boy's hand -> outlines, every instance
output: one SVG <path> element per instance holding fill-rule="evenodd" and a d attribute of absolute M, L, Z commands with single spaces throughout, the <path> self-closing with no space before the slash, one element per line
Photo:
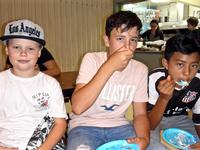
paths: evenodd
<path fill-rule="evenodd" d="M 147 147 L 149 143 L 146 138 L 140 137 L 135 137 L 133 138 L 128 138 L 127 141 L 129 143 L 134 143 L 139 145 L 140 149 L 141 150 L 146 150 Z"/>
<path fill-rule="evenodd" d="M 122 47 L 119 49 L 110 56 L 107 61 L 114 70 L 115 71 L 123 71 L 125 69 L 129 62 L 133 57 L 133 51 L 132 51 L 129 49 L 127 49 L 123 47 Z"/>
<path fill-rule="evenodd" d="M 195 150 L 199 150 L 200 148 L 200 142 L 198 142 L 189 146 L 189 149 Z"/>
<path fill-rule="evenodd" d="M 175 81 L 170 77 L 172 76 L 168 75 L 167 79 L 160 81 L 157 88 L 158 88 L 160 94 L 160 98 L 161 97 L 166 100 L 169 101 L 171 98 L 173 94 L 173 92 L 175 88 Z"/>

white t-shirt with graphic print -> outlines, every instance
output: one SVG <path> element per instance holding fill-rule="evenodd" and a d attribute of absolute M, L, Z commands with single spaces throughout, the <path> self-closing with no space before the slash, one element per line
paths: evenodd
<path fill-rule="evenodd" d="M 17 76 L 13 75 L 9 69 L 0 73 L 0 89 L 1 87 L 0 94 L 0 146 L 17 147 L 21 150 L 25 149 L 26 146 L 35 129 L 40 122 L 48 112 L 51 117 L 62 118 L 67 118 L 62 91 L 58 82 L 54 78 L 47 75 L 41 72 L 39 72 L 36 76 L 29 78 L 21 78 Z"/>
<path fill-rule="evenodd" d="M 148 71 L 147 67 L 143 64 L 137 61 L 132 59 L 129 63 L 127 67 L 121 72 L 117 71 L 113 74 L 107 82 L 94 104 L 86 111 L 80 115 L 76 115 L 72 113 L 70 114 L 71 118 L 69 126 L 69 130 L 75 127 L 80 126 L 84 126 L 107 127 L 113 127 L 128 124 L 128 120 L 124 117 L 126 109 L 134 102 L 148 102 L 147 85 L 147 79 Z M 79 72 L 76 83 L 88 83 L 93 77 L 101 66 L 107 59 L 107 52 L 95 52 L 93 53 L 89 53 L 84 56 Z"/>

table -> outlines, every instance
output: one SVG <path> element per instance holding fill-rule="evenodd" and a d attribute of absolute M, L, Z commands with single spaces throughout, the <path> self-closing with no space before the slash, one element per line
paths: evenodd
<path fill-rule="evenodd" d="M 55 77 L 60 84 L 61 86 L 65 101 L 65 102 L 69 102 L 69 101 L 71 98 L 73 92 L 75 88 L 75 84 L 76 78 L 78 74 L 78 72 L 76 71 L 72 71 L 70 72 L 61 72 L 61 74 L 60 75 Z"/>

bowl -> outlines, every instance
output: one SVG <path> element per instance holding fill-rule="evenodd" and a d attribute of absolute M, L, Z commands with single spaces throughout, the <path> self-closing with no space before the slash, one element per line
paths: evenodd
<path fill-rule="evenodd" d="M 136 144 L 130 144 L 126 142 L 128 141 L 124 140 L 115 140 L 117 141 L 112 141 L 104 144 L 97 148 L 96 150 L 139 150 L 139 146 Z"/>
<path fill-rule="evenodd" d="M 169 147 L 168 146 L 168 145 L 176 149 L 178 149 L 187 150 L 189 146 L 189 145 L 193 144 L 197 142 L 196 138 L 190 133 L 184 130 L 183 130 L 176 128 L 170 128 L 163 130 L 161 133 L 161 143 L 163 139 L 164 143 L 165 141 L 165 146 Z"/>

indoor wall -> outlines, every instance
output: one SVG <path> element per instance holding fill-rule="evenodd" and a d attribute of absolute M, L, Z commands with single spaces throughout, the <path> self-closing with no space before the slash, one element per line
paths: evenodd
<path fill-rule="evenodd" d="M 78 70 L 79 65 L 82 58 L 85 53 L 91 51 L 100 51 L 105 50 L 102 40 L 102 36 L 104 31 L 105 18 L 113 12 L 113 0 L 0 0 L 0 16 L 1 36 L 3 31 L 2 26 L 7 22 L 13 20 L 25 18 L 30 19 L 39 24 L 43 27 L 45 32 L 46 46 L 53 55 L 56 61 L 59 65 L 62 71 L 73 71 Z M 2 70 L 4 66 L 6 57 L 4 52 L 4 48 L 2 44 L 0 46 L 0 70 Z"/>

